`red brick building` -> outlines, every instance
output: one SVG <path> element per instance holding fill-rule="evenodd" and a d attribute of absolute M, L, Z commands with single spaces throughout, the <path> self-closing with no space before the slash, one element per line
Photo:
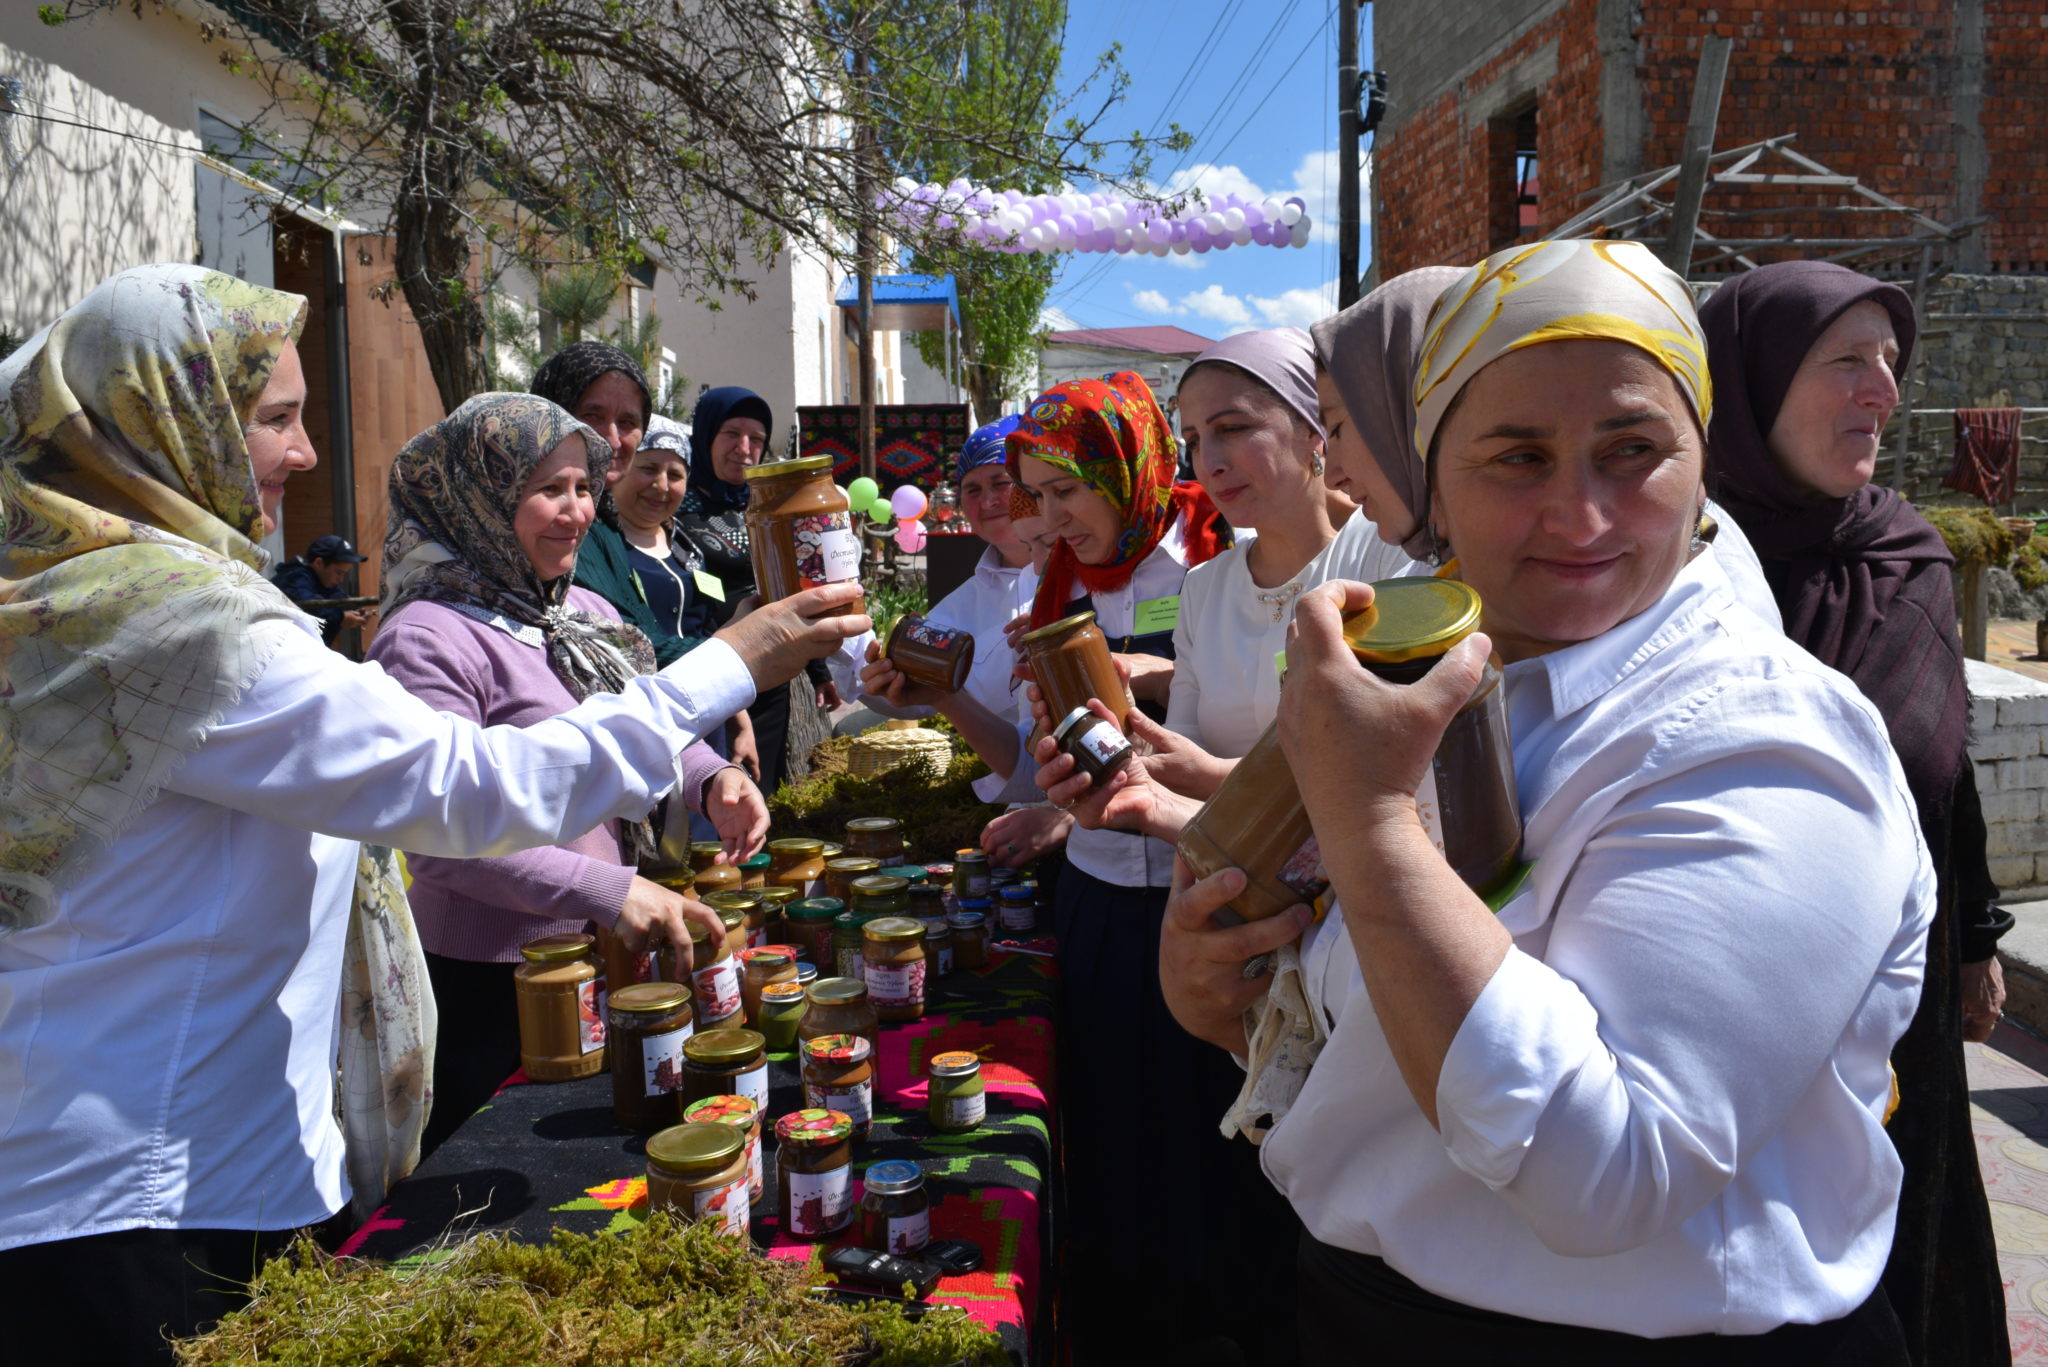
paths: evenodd
<path fill-rule="evenodd" d="M 1464 264 L 1516 240 L 1533 239 L 1589 205 L 1595 188 L 1678 161 L 1702 36 L 1719 33 L 1734 39 L 1715 143 L 1724 149 L 1795 131 L 1797 150 L 1947 223 L 1991 216 L 1939 263 L 1962 273 L 2048 274 L 2048 175 L 2042 174 L 2042 147 L 2048 143 L 2048 7 L 2039 0 L 1859 0 L 1712 6 L 1652 0 L 1379 0 L 1373 6 L 1373 65 L 1388 73 L 1391 87 L 1375 150 L 1373 248 L 1378 279 L 1427 264 Z M 1802 223 L 1797 215 L 1716 220 L 1716 213 L 1756 207 L 1716 193 L 1701 223 L 1724 236 L 1793 231 L 1843 236 L 1903 233 L 1887 215 Z"/>

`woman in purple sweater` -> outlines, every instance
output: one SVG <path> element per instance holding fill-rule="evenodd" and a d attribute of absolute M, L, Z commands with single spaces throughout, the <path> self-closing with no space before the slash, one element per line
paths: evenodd
<path fill-rule="evenodd" d="M 611 453 L 604 441 L 551 402 L 528 395 L 486 394 L 471 399 L 400 452 L 390 478 L 391 515 L 384 553 L 386 618 L 368 654 L 400 684 L 435 708 L 484 725 L 526 726 L 569 710 L 589 692 L 616 691 L 630 676 L 654 669 L 652 648 L 603 598 L 570 584 L 578 548 L 589 527 Z M 636 857 L 652 843 L 646 826 L 613 821 L 560 845 L 476 860 L 413 856 L 411 899 L 439 1009 L 434 1111 L 421 1145 L 428 1152 L 487 1099 L 518 1064 L 519 1048 L 512 973 L 524 944 L 542 936 L 653 921 L 671 904 L 723 934 L 709 910 L 635 874 Z M 690 808 L 710 816 L 734 860 L 753 854 L 767 833 L 767 809 L 752 781 L 699 741 L 678 755 L 679 793 Z"/>

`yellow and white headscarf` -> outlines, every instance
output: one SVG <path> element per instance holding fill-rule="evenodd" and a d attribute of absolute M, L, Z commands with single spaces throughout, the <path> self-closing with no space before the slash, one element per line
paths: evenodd
<path fill-rule="evenodd" d="M 1611 340 L 1637 346 L 1673 376 L 1704 432 L 1711 413 L 1712 389 L 1704 338 L 1688 286 L 1642 245 L 1630 241 L 1560 240 L 1503 249 L 1473 267 L 1443 293 L 1432 310 L 1415 371 L 1416 451 L 1424 460 L 1454 398 L 1477 372 L 1502 355 L 1542 343 L 1572 340 Z"/>

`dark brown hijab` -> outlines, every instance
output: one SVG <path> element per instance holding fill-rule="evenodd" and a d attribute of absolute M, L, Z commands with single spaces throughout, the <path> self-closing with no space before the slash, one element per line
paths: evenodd
<path fill-rule="evenodd" d="M 1822 661 L 1849 676 L 1881 710 L 1924 821 L 1944 813 L 1968 743 L 1969 706 L 1952 597 L 1952 556 L 1937 531 L 1897 492 L 1870 483 L 1843 499 L 1819 499 L 1792 484 L 1766 441 L 1798 368 L 1822 333 L 1853 304 L 1872 299 L 1891 314 L 1904 370 L 1918 333 L 1909 297 L 1899 288 L 1829 263 L 1800 261 L 1769 265 L 1731 279 L 1700 308 L 1716 399 L 1708 439 L 1713 497 L 1733 515 L 1755 548 L 1783 615 L 1785 633 Z"/>

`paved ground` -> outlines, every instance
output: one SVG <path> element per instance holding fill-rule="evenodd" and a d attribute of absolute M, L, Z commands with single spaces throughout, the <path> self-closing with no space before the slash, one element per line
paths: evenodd
<path fill-rule="evenodd" d="M 2005 1285 L 2009 1328 L 2015 1364 L 2048 1367 L 2048 1044 L 2009 1025 L 2001 1026 L 1990 1046 L 1967 1045 L 1977 1149 L 1991 1208 Z"/>
<path fill-rule="evenodd" d="M 1986 661 L 2038 679 L 2048 680 L 2048 661 L 2043 661 L 2036 653 L 2036 623 L 2023 621 L 1996 620 L 1988 627 Z"/>

